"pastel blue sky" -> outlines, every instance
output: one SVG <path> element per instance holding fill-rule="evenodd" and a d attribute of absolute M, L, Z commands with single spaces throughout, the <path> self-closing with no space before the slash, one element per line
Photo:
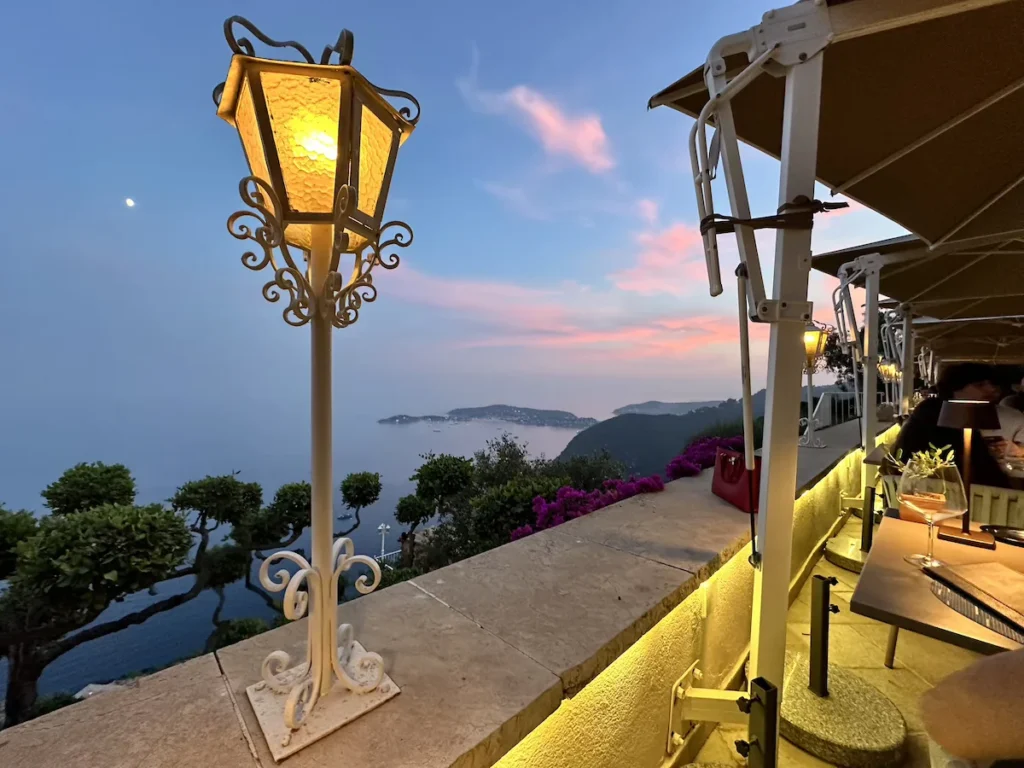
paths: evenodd
<path fill-rule="evenodd" d="M 335 339 L 338 402 L 382 415 L 502 401 L 603 416 L 619 404 L 642 399 L 698 399 L 739 394 L 734 296 L 708 298 L 685 146 L 689 120 L 667 109 L 646 111 L 647 97 L 701 62 L 714 39 L 757 22 L 765 2 L 694 3 L 412 2 L 341 4 L 330 2 L 40 2 L 7 7 L 5 44 L 0 49 L 4 111 L 0 228 L 6 248 L 0 291 L 3 417 L 16 433 L 36 435 L 16 450 L 41 451 L 62 440 L 66 423 L 102 430 L 116 414 L 142 435 L 178 418 L 230 430 L 258 415 L 297 419 L 308 401 L 308 333 L 288 327 L 260 295 L 261 280 L 238 263 L 242 248 L 226 231 L 225 218 L 240 207 L 236 182 L 247 172 L 236 134 L 215 116 L 209 92 L 226 74 L 230 53 L 220 32 L 223 18 L 241 12 L 274 38 L 300 40 L 313 51 L 334 41 L 342 25 L 355 32 L 355 63 L 375 84 L 412 91 L 423 105 L 422 121 L 399 158 L 387 215 L 409 221 L 416 235 L 399 268 L 379 279 L 380 298 Z M 825 218 L 815 230 L 815 248 L 824 250 L 897 234 L 898 228 L 865 209 Z M 749 150 L 744 155 L 755 212 L 774 211 L 778 163 Z M 755 333 L 755 383 L 764 382 L 765 333 Z M 815 276 L 811 294 L 825 298 L 827 281 Z M 766 264 L 772 253 L 770 232 L 762 238 Z M 722 273 L 732 274 L 728 246 Z"/>

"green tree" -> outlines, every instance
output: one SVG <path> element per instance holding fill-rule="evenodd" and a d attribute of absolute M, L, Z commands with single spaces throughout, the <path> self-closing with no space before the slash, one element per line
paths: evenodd
<path fill-rule="evenodd" d="M 550 501 L 559 487 L 565 484 L 565 477 L 517 477 L 504 484 L 480 491 L 465 505 L 456 506 L 432 531 L 424 547 L 418 548 L 417 565 L 424 570 L 433 570 L 508 543 L 510 533 L 515 527 L 534 522 L 533 501 L 539 495 Z"/>
<path fill-rule="evenodd" d="M 124 467 L 113 472 L 99 464 L 79 464 L 43 492 L 54 513 L 30 525 L 23 513 L 0 513 L 0 552 L 9 552 L 13 541 L 15 556 L 13 567 L 7 567 L 8 586 L 0 597 L 0 656 L 7 658 L 6 723 L 13 724 L 32 716 L 37 698 L 37 681 L 48 664 L 82 644 L 114 633 L 190 601 L 209 588 L 220 594 L 214 624 L 223 605 L 223 586 L 250 575 L 253 554 L 262 548 L 285 546 L 280 539 L 298 537 L 309 520 L 308 496 L 301 483 L 282 487 L 269 507 L 261 509 L 262 489 L 258 484 L 241 482 L 235 474 L 207 478 L 182 484 L 170 501 L 172 506 L 134 504 L 134 483 Z M 184 577 L 193 579 L 188 589 L 113 620 L 96 622 L 109 605 L 141 590 L 152 589 L 165 580 Z M 232 526 L 231 538 L 211 547 L 210 534 L 225 523 Z M 305 501 L 300 512 L 295 505 Z"/>
<path fill-rule="evenodd" d="M 544 460 L 534 461 L 529 458 L 526 442 L 520 442 L 506 432 L 499 437 L 487 441 L 485 449 L 474 453 L 473 468 L 474 480 L 478 487 L 488 488 L 504 484 L 518 477 L 535 474 L 545 464 Z"/>
<path fill-rule="evenodd" d="M 107 465 L 101 462 L 94 462 L 90 464 L 81 463 L 65 471 L 59 479 L 49 485 L 41 494 L 52 514 L 61 515 L 84 511 L 103 504 L 130 505 L 134 503 L 136 492 L 135 481 L 127 467 L 121 464 Z"/>
<path fill-rule="evenodd" d="M 17 545 L 35 533 L 37 529 L 37 521 L 31 513 L 26 511 L 9 511 L 0 503 L 0 580 L 6 579 L 13 573 L 16 561 L 16 555 Z"/>
<path fill-rule="evenodd" d="M 564 459 L 558 459 L 540 467 L 540 474 L 549 477 L 566 478 L 566 484 L 581 490 L 590 491 L 600 488 L 605 480 L 623 477 L 625 470 L 622 463 L 613 458 L 606 449 L 589 456 L 574 456 Z"/>
<path fill-rule="evenodd" d="M 458 554 L 467 557 L 507 543 L 512 530 L 521 526 L 534 523 L 533 500 L 539 496 L 549 501 L 553 499 L 558 489 L 569 484 L 568 478 L 555 476 L 543 477 L 517 477 L 506 483 L 489 489 L 474 497 L 470 506 L 470 514 L 452 518 L 461 534 Z"/>
<path fill-rule="evenodd" d="M 437 514 L 444 514 L 444 507 L 446 503 L 470 489 L 473 481 L 473 462 L 465 458 L 447 454 L 436 455 L 431 452 L 423 455 L 424 462 L 416 471 L 410 479 L 416 483 L 416 495 L 429 502 Z"/>
<path fill-rule="evenodd" d="M 424 524 L 434 515 L 435 509 L 430 502 L 414 494 L 401 497 L 397 503 L 395 514 L 396 521 L 409 527 L 409 534 L 414 533 L 417 527 Z"/>
<path fill-rule="evenodd" d="M 223 524 L 238 525 L 245 519 L 259 512 L 262 504 L 262 487 L 257 483 L 245 483 L 237 480 L 237 472 L 221 476 L 207 476 L 201 480 L 188 482 L 178 488 L 170 500 L 173 509 L 179 512 L 195 512 L 194 531 L 200 533 L 204 530 L 211 531 Z"/>
<path fill-rule="evenodd" d="M 824 368 L 835 375 L 837 383 L 841 385 L 846 385 L 852 382 L 854 372 L 851 357 L 841 345 L 838 332 L 833 330 L 828 333 L 823 354 Z"/>
<path fill-rule="evenodd" d="M 233 527 L 231 538 L 247 549 L 257 552 L 273 548 L 283 548 L 291 546 L 301 535 L 304 529 L 309 525 L 311 508 L 311 484 L 303 481 L 281 485 L 270 504 L 263 508 L 250 506 L 239 524 Z"/>
<path fill-rule="evenodd" d="M 182 517 L 158 505 L 142 507 L 107 504 L 69 515 L 51 515 L 41 521 L 37 532 L 17 545 L 17 565 L 0 600 L 0 654 L 9 659 L 6 700 L 6 723 L 18 723 L 29 714 L 37 698 L 37 680 L 48 663 L 81 644 L 142 621 L 157 612 L 153 606 L 111 622 L 89 625 L 114 601 L 178 575 L 189 551 L 192 537 Z M 181 597 L 169 599 L 180 605 Z"/>
<path fill-rule="evenodd" d="M 340 488 L 344 505 L 348 509 L 354 510 L 355 522 L 351 527 L 338 535 L 345 536 L 357 529 L 361 523 L 360 518 L 360 510 L 378 501 L 382 487 L 379 473 L 363 472 L 349 474 L 342 482 Z"/>

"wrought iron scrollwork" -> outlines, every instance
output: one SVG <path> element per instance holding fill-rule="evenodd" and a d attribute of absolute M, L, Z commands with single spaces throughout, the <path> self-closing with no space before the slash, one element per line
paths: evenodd
<path fill-rule="evenodd" d="M 420 118 L 421 109 L 418 100 L 411 94 L 405 91 L 382 88 L 371 83 L 370 84 L 373 88 L 383 96 L 391 98 L 396 98 L 408 101 L 415 107 L 415 114 L 409 106 L 403 106 L 398 109 L 399 114 L 408 121 L 411 125 L 415 126 Z"/>
<path fill-rule="evenodd" d="M 228 44 L 233 53 L 252 57 L 256 55 L 252 42 L 246 37 L 236 38 L 233 27 L 237 24 L 246 30 L 262 43 L 273 48 L 282 48 L 295 50 L 309 64 L 329 65 L 332 55 L 337 53 L 339 65 L 350 65 L 353 57 L 354 47 L 354 37 L 351 31 L 343 28 L 334 46 L 326 45 L 318 63 L 306 48 L 296 41 L 278 41 L 271 38 L 261 31 L 249 19 L 236 15 L 228 18 L 224 23 L 224 34 Z M 221 83 L 214 88 L 212 96 L 215 104 L 219 105 L 225 84 Z M 412 98 L 404 93 L 403 97 Z M 417 103 L 417 118 L 419 112 Z"/>
<path fill-rule="evenodd" d="M 408 224 L 394 220 L 383 225 L 376 236 L 354 253 L 349 252 L 350 236 L 346 230 L 357 201 L 356 189 L 348 185 L 341 186 L 335 201 L 332 267 L 323 285 L 312 285 L 308 266 L 295 259 L 286 241 L 284 226 L 277 212 L 283 209 L 270 185 L 257 177 L 247 175 L 239 184 L 240 198 L 251 210 L 237 211 L 227 219 L 228 230 L 235 239 L 254 241 L 260 248 L 244 252 L 240 260 L 249 270 L 260 271 L 270 266 L 273 277 L 263 285 L 262 294 L 267 301 L 274 303 L 286 296 L 289 301 L 281 313 L 285 322 L 295 327 L 307 324 L 318 310 L 336 327 L 344 328 L 356 322 L 363 304 L 372 302 L 378 297 L 372 274 L 375 267 L 393 270 L 401 263 L 398 254 L 387 250 L 394 247 L 405 248 L 413 242 L 413 233 Z M 347 275 L 339 270 L 340 261 L 346 253 L 353 259 L 351 271 Z"/>
<path fill-rule="evenodd" d="M 229 232 L 237 239 L 255 241 L 262 249 L 262 257 L 249 250 L 242 255 L 242 264 L 254 271 L 259 271 L 270 265 L 275 275 L 263 286 L 262 293 L 269 302 L 276 303 L 286 293 L 289 300 L 282 313 L 285 322 L 293 326 L 302 326 L 310 321 L 316 308 L 316 298 L 305 269 L 301 269 L 293 257 L 286 242 L 284 227 L 276 212 L 281 210 L 280 201 L 267 183 L 255 176 L 247 176 L 241 180 L 239 187 L 240 198 L 254 211 L 238 211 L 230 216 L 227 223 Z M 242 221 L 247 218 L 253 219 L 258 223 L 254 228 Z M 284 264 L 279 264 L 274 253 L 279 251 Z"/>
<path fill-rule="evenodd" d="M 227 42 L 233 53 L 252 57 L 256 55 L 251 41 L 244 37 L 236 39 L 233 29 L 233 25 L 237 24 L 245 29 L 263 43 L 268 46 L 275 48 L 290 48 L 296 51 L 304 58 L 307 63 L 314 64 L 315 60 L 306 48 L 296 41 L 277 41 L 266 35 L 247 19 L 241 16 L 235 15 L 225 20 L 223 29 Z"/>
<path fill-rule="evenodd" d="M 344 328 L 356 322 L 363 304 L 373 302 L 377 297 L 377 289 L 373 282 L 373 271 L 376 266 L 389 270 L 394 269 L 401 263 L 397 253 L 384 253 L 385 249 L 395 246 L 404 248 L 411 244 L 413 237 L 412 229 L 405 222 L 393 221 L 382 226 L 376 239 L 369 242 L 357 253 L 352 254 L 353 266 L 348 282 L 337 272 L 332 273 L 325 293 L 326 301 L 332 305 L 331 320 L 335 327 Z M 397 230 L 388 239 L 380 240 L 389 229 Z M 340 260 L 341 253 L 336 250 L 335 259 Z"/>
<path fill-rule="evenodd" d="M 381 238 L 390 228 L 396 230 L 390 238 L 377 243 L 372 246 L 375 262 L 379 264 L 384 268 L 390 270 L 396 268 L 401 261 L 396 253 L 384 254 L 384 250 L 393 246 L 404 248 L 408 247 L 413 241 L 413 233 L 410 226 L 404 222 L 395 220 L 384 224 L 380 230 Z"/>
<path fill-rule="evenodd" d="M 353 57 L 354 49 L 354 37 L 351 31 L 347 29 L 342 29 L 338 39 L 334 46 L 326 46 L 323 51 L 321 57 L 320 64 L 327 65 L 331 64 L 330 59 L 333 53 L 338 53 L 339 57 L 339 65 L 345 66 L 350 65 Z"/>
<path fill-rule="evenodd" d="M 336 625 L 336 610 L 339 594 L 339 578 L 355 564 L 368 566 L 374 578 L 371 584 L 363 574 L 355 582 L 355 587 L 362 595 L 371 592 L 381 583 L 381 568 L 374 558 L 355 554 L 353 541 L 347 538 L 339 538 L 333 545 L 329 574 L 323 574 L 298 553 L 283 551 L 273 554 L 260 565 L 259 578 L 261 585 L 270 592 L 284 592 L 283 608 L 286 618 L 297 621 L 309 612 L 306 661 L 291 668 L 291 656 L 283 651 L 273 651 L 263 661 L 260 671 L 265 685 L 277 693 L 287 694 L 282 719 L 291 730 L 299 728 L 321 695 L 321 680 L 327 664 L 340 684 L 354 693 L 367 693 L 377 688 L 384 679 L 384 661 L 377 653 L 363 652 L 357 657 L 353 654 L 355 647 L 354 628 L 349 624 Z M 323 640 L 318 629 L 325 621 L 330 627 L 328 652 L 324 653 L 321 644 Z M 271 574 L 272 564 L 286 560 L 298 567 L 294 574 L 282 568 Z"/>

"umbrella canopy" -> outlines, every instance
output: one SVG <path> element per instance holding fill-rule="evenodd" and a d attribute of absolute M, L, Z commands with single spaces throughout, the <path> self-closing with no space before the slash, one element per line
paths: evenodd
<path fill-rule="evenodd" d="M 908 308 L 916 318 L 913 328 L 917 345 L 925 344 L 944 360 L 979 360 L 1002 363 L 1024 363 L 1024 243 L 1014 240 L 983 247 L 948 248 L 930 251 L 924 242 L 912 235 L 816 255 L 812 261 L 813 268 L 837 277 L 841 266 L 863 255 L 882 254 L 887 260 L 880 270 L 880 293 L 893 301 L 880 303 Z"/>
<path fill-rule="evenodd" d="M 1024 142 L 1019 140 L 1024 126 L 1024 3 L 1012 0 L 902 0 L 828 0 L 833 39 L 824 51 L 817 163 L 817 179 L 830 188 L 862 203 L 905 227 L 929 246 L 968 241 L 976 245 L 1024 233 Z M 778 158 L 781 150 L 785 81 L 764 72 L 731 100 L 738 138 Z M 709 99 L 701 67 L 654 95 L 648 106 L 665 105 L 696 117 Z M 730 77 L 748 64 L 745 56 L 735 55 L 724 60 Z"/>
<path fill-rule="evenodd" d="M 1014 316 L 1024 314 L 1024 241 L 1011 240 L 989 245 L 930 250 L 925 242 L 913 236 L 906 236 L 813 256 L 812 264 L 815 269 L 837 277 L 842 265 L 860 256 L 877 253 L 889 258 L 880 273 L 880 293 L 905 306 L 909 305 L 915 315 L 941 319 Z"/>
<path fill-rule="evenodd" d="M 917 343 L 925 345 L 946 362 L 965 361 L 981 361 L 996 364 L 1024 364 L 1024 324 L 1008 321 L 1004 323 L 984 323 L 968 322 L 949 325 L 922 325 L 915 323 L 914 330 Z"/>

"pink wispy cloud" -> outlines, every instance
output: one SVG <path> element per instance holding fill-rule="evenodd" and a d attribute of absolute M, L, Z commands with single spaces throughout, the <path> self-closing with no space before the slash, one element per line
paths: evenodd
<path fill-rule="evenodd" d="M 515 328 L 542 333 L 551 329 L 565 327 L 569 321 L 566 308 L 558 300 L 563 296 L 559 291 L 533 288 L 506 282 L 441 278 L 404 266 L 388 277 L 388 294 L 405 301 L 470 316 L 489 329 L 500 328 Z"/>
<path fill-rule="evenodd" d="M 653 200 L 644 198 L 637 201 L 635 205 L 637 215 L 649 225 L 653 225 L 657 223 L 659 212 L 659 204 Z"/>
<path fill-rule="evenodd" d="M 680 296 L 690 293 L 695 283 L 705 281 L 705 269 L 701 234 L 697 228 L 678 223 L 660 231 L 639 233 L 636 237 L 638 251 L 633 266 L 613 273 L 608 277 L 618 289 L 645 295 L 666 294 Z"/>
<path fill-rule="evenodd" d="M 474 109 L 485 113 L 506 115 L 513 118 L 538 140 L 547 154 L 566 157 L 593 173 L 604 173 L 615 166 L 608 138 L 599 115 L 593 112 L 571 115 L 552 98 L 529 86 L 520 84 L 503 91 L 490 91 L 479 87 L 477 83 L 478 53 L 474 47 L 472 68 L 469 75 L 458 79 L 456 84 L 468 104 Z"/>
<path fill-rule="evenodd" d="M 471 332 L 457 345 L 463 348 L 517 348 L 560 351 L 566 364 L 579 357 L 599 357 L 607 361 L 668 357 L 678 360 L 686 353 L 697 350 L 734 349 L 738 336 L 738 325 L 734 317 L 712 314 L 688 314 L 684 311 L 646 316 L 609 302 L 609 295 L 572 284 L 543 289 L 502 282 L 441 279 L 413 269 L 404 268 L 388 276 L 388 295 L 449 313 Z"/>

